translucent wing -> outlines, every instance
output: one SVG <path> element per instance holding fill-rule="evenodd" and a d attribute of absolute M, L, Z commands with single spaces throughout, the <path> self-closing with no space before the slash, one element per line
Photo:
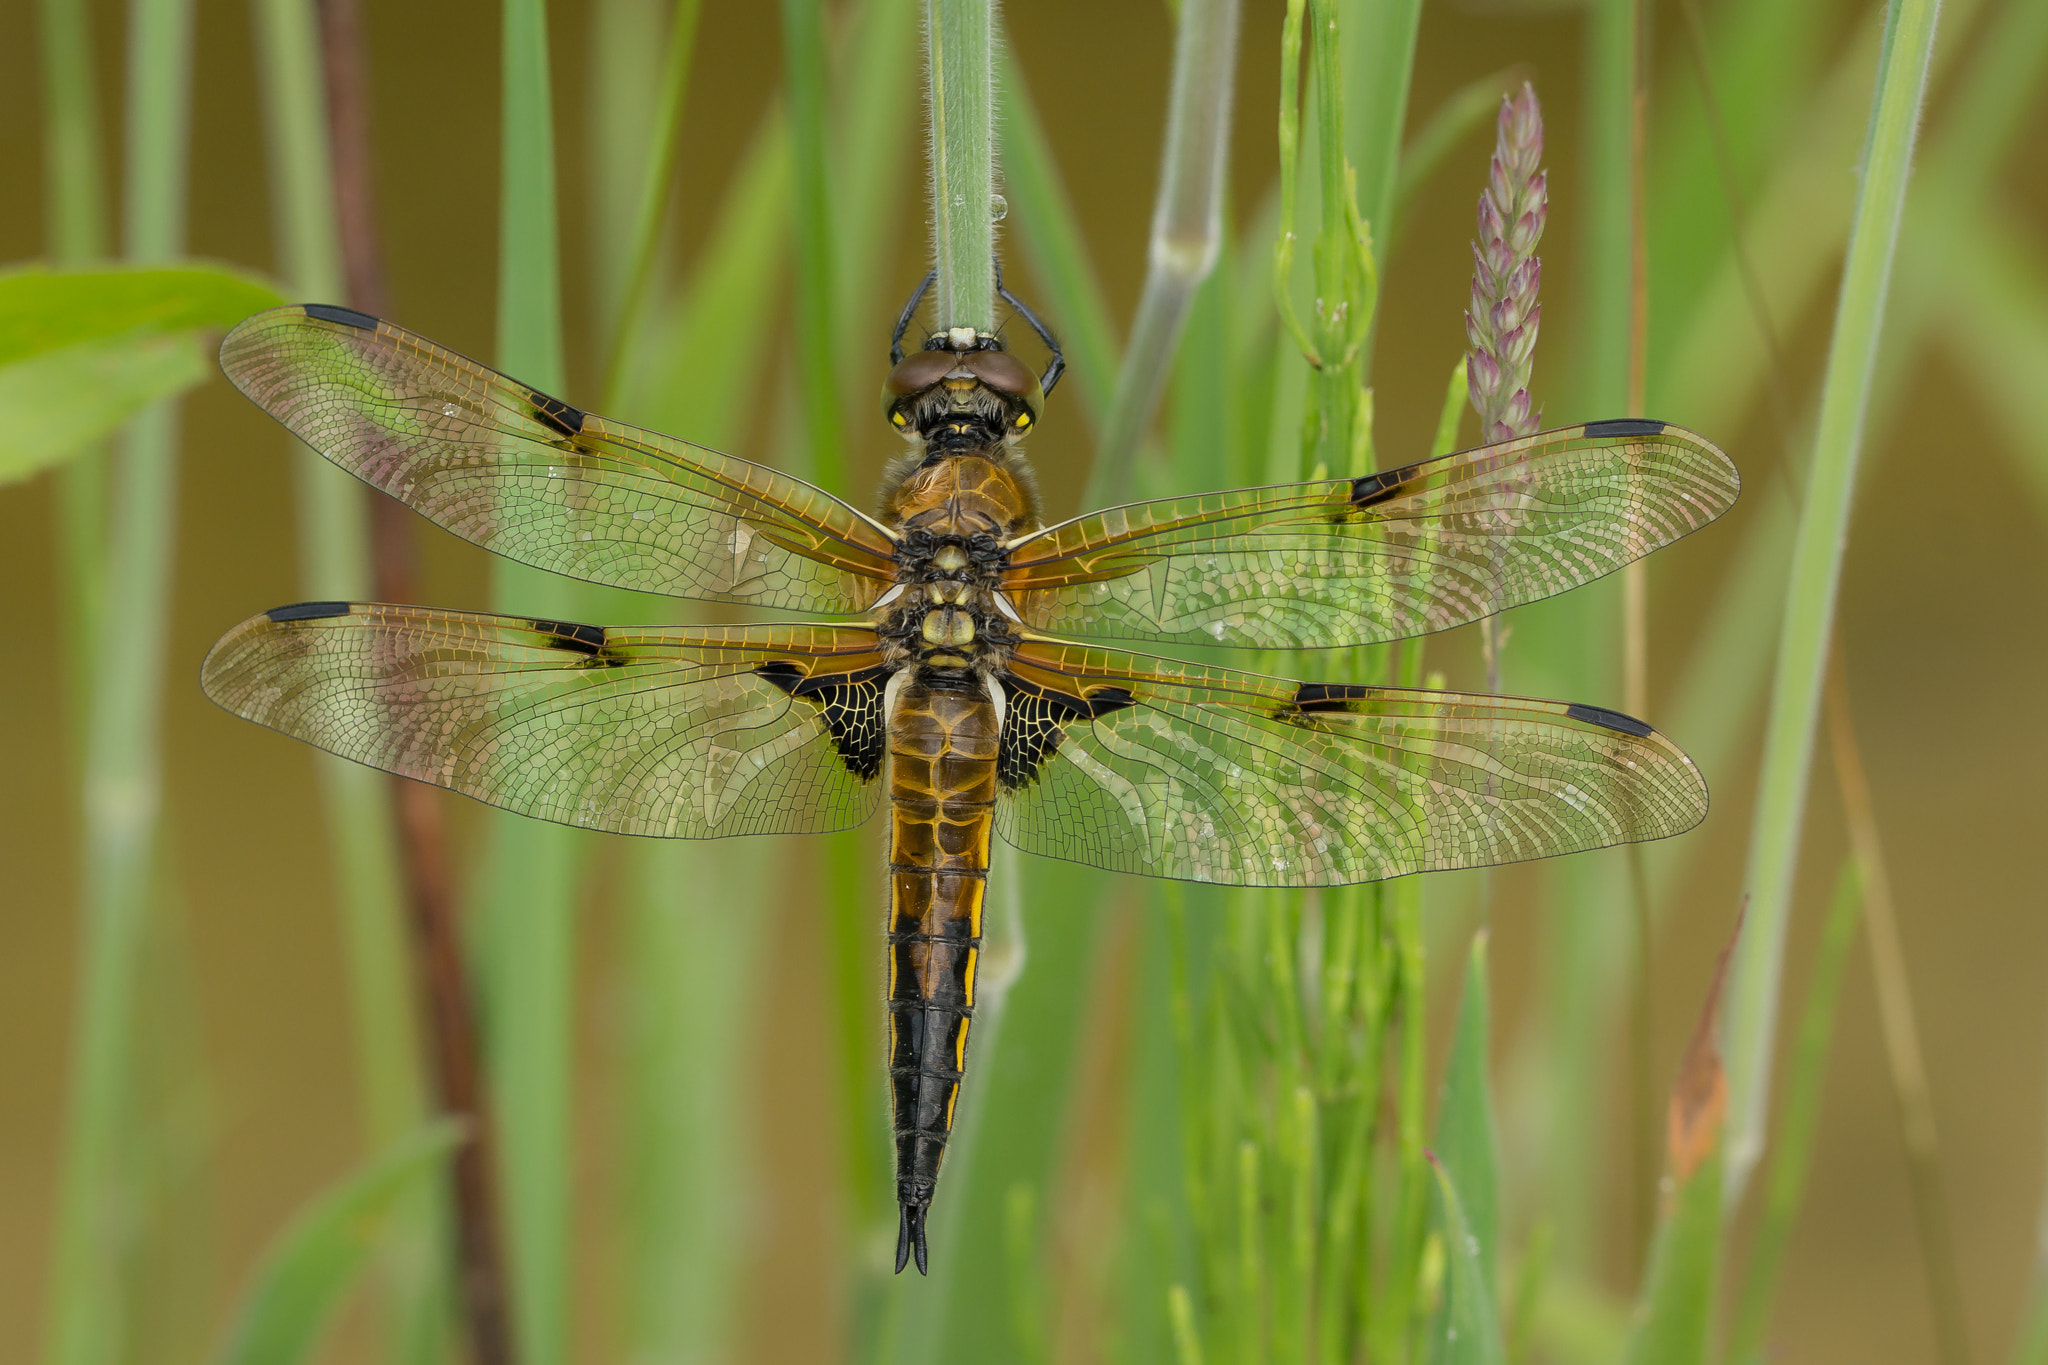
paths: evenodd
<path fill-rule="evenodd" d="M 241 623 L 215 644 L 203 667 L 203 687 L 224 708 L 341 756 L 538 818 L 604 831 L 685 838 L 843 829 L 868 819 L 881 797 L 884 674 L 873 633 L 863 628 L 789 625 L 706 629 L 614 628 L 336 601 L 281 608 Z"/>
<path fill-rule="evenodd" d="M 1391 640 L 1441 630 L 1590 582 L 1705 525 L 1733 505 L 1740 481 L 1729 458 L 1700 436 L 1656 421 L 1620 420 L 1555 430 L 1356 479 L 1250 489 L 1112 508 L 1047 529 L 1014 543 L 1005 585 L 1025 620 L 1045 631 L 1074 635 L 1267 648 L 1325 647 Z"/>
<path fill-rule="evenodd" d="M 1317 886 L 1519 861 L 1682 833 L 1705 817 L 1707 789 L 1688 757 L 1647 724 L 1601 708 L 1488 696 L 1303 683 L 1056 642 L 1030 642 L 1018 652 L 1008 677 L 996 827 L 1007 840 L 1026 851 L 1130 873 L 1236 885 Z"/>
<path fill-rule="evenodd" d="M 311 305 L 273 309 L 238 324 L 222 342 L 221 367 L 241 391 L 327 458 L 456 534 L 509 558 L 591 582 L 676 596 L 827 613 L 862 612 L 893 579 L 893 538 L 881 526 L 821 490 L 772 470 L 570 407 L 403 329 L 345 309 Z"/>

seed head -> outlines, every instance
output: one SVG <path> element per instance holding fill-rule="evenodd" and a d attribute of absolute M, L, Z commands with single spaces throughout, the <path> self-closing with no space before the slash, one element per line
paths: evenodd
<path fill-rule="evenodd" d="M 1535 254 L 1547 213 L 1547 177 L 1541 169 L 1542 125 L 1540 105 L 1531 85 L 1525 82 L 1519 92 L 1502 100 L 1488 186 L 1479 198 L 1471 302 L 1465 318 L 1470 351 L 1467 369 L 1470 399 L 1481 420 L 1483 440 L 1488 443 L 1534 433 L 1541 423 L 1528 391 L 1540 318 L 1540 259 Z"/>

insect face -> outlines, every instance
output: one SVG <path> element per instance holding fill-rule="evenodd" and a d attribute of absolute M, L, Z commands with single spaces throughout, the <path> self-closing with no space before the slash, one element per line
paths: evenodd
<path fill-rule="evenodd" d="M 1018 439 L 1033 428 L 1042 409 L 1043 396 L 1037 377 L 1015 357 L 1000 349 L 1000 339 L 962 327 L 932 337 L 925 350 L 906 357 L 891 370 L 882 390 L 884 416 L 908 439 L 920 439 L 939 447 L 989 446 Z"/>

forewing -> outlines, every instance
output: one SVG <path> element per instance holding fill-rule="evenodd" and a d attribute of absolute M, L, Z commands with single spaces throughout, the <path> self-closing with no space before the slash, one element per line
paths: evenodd
<path fill-rule="evenodd" d="M 675 596 L 826 613 L 862 612 L 893 579 L 891 537 L 879 525 L 823 491 L 773 470 L 578 410 L 396 326 L 345 309 L 295 305 L 255 315 L 232 330 L 221 345 L 221 367 L 242 392 L 329 459 L 444 527 L 498 554 L 586 581 Z"/>
<path fill-rule="evenodd" d="M 337 601 L 281 608 L 244 622 L 218 641 L 203 666 L 203 685 L 210 698 L 234 713 L 344 757 L 541 819 L 618 833 L 690 838 L 840 830 L 866 821 L 881 799 L 883 669 L 872 631 L 855 627 L 782 625 L 709 629 L 615 628 Z"/>
<path fill-rule="evenodd" d="M 1325 647 L 1392 640 L 1444 629 L 1587 583 L 1697 529 L 1726 511 L 1740 491 L 1736 468 L 1718 448 L 1691 432 L 1656 421 L 1620 420 L 1555 430 L 1361 478 L 1241 490 L 1109 509 L 1047 529 L 1014 544 L 1005 587 L 1028 623 L 1060 634 L 1267 648 Z"/>
<path fill-rule="evenodd" d="M 1231 885 L 1322 886 L 1518 861 L 1679 834 L 1699 823 L 1708 808 L 1705 784 L 1687 756 L 1646 724 L 1600 708 L 1490 696 L 1294 682 L 1081 646 L 1031 642 L 1018 652 L 1008 678 L 996 828 L 1025 851 L 1125 872 Z"/>

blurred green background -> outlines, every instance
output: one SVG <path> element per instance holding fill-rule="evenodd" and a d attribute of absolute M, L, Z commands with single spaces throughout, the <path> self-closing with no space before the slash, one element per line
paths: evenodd
<path fill-rule="evenodd" d="M 2048 903 L 2041 871 L 2048 660 L 2048 372 L 2024 362 L 2048 356 L 2048 98 L 2036 73 L 1997 139 L 1943 140 L 1953 109 L 2035 0 L 1950 1 L 1943 22 L 1915 195 L 1937 194 L 1964 162 L 1986 180 L 1950 224 L 1909 213 L 1844 572 L 1839 627 L 1920 1017 L 1967 1320 L 1980 1359 L 2005 1359 L 2030 1288 L 2048 1140 Z M 135 1103 L 147 1196 L 130 1206 L 137 1361 L 201 1359 L 257 1255 L 295 1209 L 365 1156 L 341 930 L 310 752 L 213 709 L 197 690 L 198 660 L 223 629 L 260 608 L 302 598 L 284 435 L 217 378 L 185 400 L 165 728 L 163 893 L 147 932 Z M 880 867 L 854 863 L 873 887 L 830 900 L 823 843 L 788 840 L 728 863 L 673 915 L 693 919 L 706 977 L 743 970 L 740 994 L 776 1002 L 766 1029 L 684 1039 L 727 1055 L 741 1123 L 714 1151 L 728 1293 L 704 1303 L 706 1359 L 787 1362 L 852 1358 L 866 1302 L 846 1271 L 879 1255 L 862 1211 L 888 1178 L 847 1154 L 844 1086 L 882 1086 L 878 1004 L 841 1013 L 832 916 L 852 904 L 879 960 Z M 0 1359 L 32 1360 L 40 1346 L 77 968 L 79 791 L 68 742 L 51 477 L 0 487 L 0 557 L 17 660 L 0 671 L 0 1040 Z M 1744 470 L 1745 500 L 1727 519 L 1650 562 L 1649 718 L 1690 748 L 1680 702 L 1712 674 L 1700 641 L 1770 648 L 1778 594 L 1717 618 L 1761 523 L 1791 504 L 1758 341 L 1725 255 L 1728 230 L 1676 4 L 1651 5 L 1650 412 L 1709 433 Z M 1546 1221 L 1560 1236 L 1552 1292 L 1615 1321 L 1640 1270 L 1625 1021 L 1561 962 L 1630 952 L 1626 906 L 1562 903 L 1573 873 L 1515 867 L 1496 879 L 1494 1048 L 1505 1139 L 1511 1248 Z M 1139 1042 L 1165 1008 L 1133 963 L 1158 942 L 1141 928 L 1138 890 L 1076 872 L 1023 917 L 1100 916 L 1069 958 L 1033 952 L 1034 1009 L 1099 1031 L 1082 1057 L 1022 1033 L 978 1054 L 970 1090 L 1028 1086 L 1053 1147 L 1036 1314 L 1059 1360 L 1126 1359 L 1111 1261 L 1145 1236 L 1133 1190 L 1162 1155 L 1130 1115 Z M 1722 89 L 1797 432 L 1805 433 L 1829 328 L 1874 53 L 1875 6 L 1843 0 L 1704 4 L 1711 52 L 1739 73 Z M 491 358 L 497 285 L 499 12 L 492 4 L 367 4 L 376 166 L 393 320 L 467 354 Z M 1793 1238 L 1770 1340 L 1782 1360 L 1933 1360 L 1934 1339 L 1866 957 L 1851 956 L 1805 1210 Z M 1006 25 L 1117 327 L 1137 303 L 1162 137 L 1174 19 L 1162 3 L 1044 0 L 1008 6 Z M 635 1339 L 631 1068 L 647 1011 L 623 857 L 607 844 L 588 862 L 577 897 L 572 1356 L 625 1360 Z M 1425 4 L 1410 101 L 1410 131 L 1470 81 L 1512 69 L 1544 97 L 1551 201 L 1535 391 L 1552 425 L 1617 414 L 1582 410 L 1587 19 L 1570 4 Z M 642 0 L 550 4 L 569 402 L 597 407 L 618 209 L 601 195 L 618 91 L 647 89 L 666 7 Z M 1408 202 L 1384 274 L 1373 381 L 1382 461 L 1425 454 L 1463 333 L 1472 214 L 1492 131 L 1480 120 Z M 1715 811 L 1668 859 L 1654 965 L 1654 1076 L 1668 1085 L 1739 900 L 1762 721 L 1762 689 L 1748 682 L 1705 698 L 1730 741 L 1708 771 Z M 276 269 L 249 9 L 200 3 L 194 52 L 190 254 Z M 702 15 L 665 252 L 687 264 L 703 251 L 786 70 L 775 5 L 709 4 Z M 883 375 L 888 324 L 928 257 L 914 58 L 881 194 L 885 269 L 855 282 L 844 371 L 862 394 Z M 43 254 L 41 103 L 31 7 L 18 4 L 0 28 L 0 261 Z M 767 461 L 793 441 L 803 307 L 779 242 L 750 305 L 769 326 L 726 432 L 677 431 Z M 1227 211 L 1244 232 L 1273 178 L 1280 3 L 1246 0 Z M 1845 836 L 1824 749 L 1816 764 L 1786 979 L 1785 1019 L 1794 1018 Z M 1057 395 L 1032 446 L 1051 518 L 1078 512 L 1092 450 L 1076 386 Z M 1469 879 L 1431 897 L 1432 1059 L 1444 1053 L 1473 903 Z M 489 597 L 487 556 L 419 523 L 425 603 L 480 608 Z M 849 405 L 850 497 L 864 505 L 896 440 L 863 402 Z M 109 165 L 118 165 L 122 8 L 94 10 Z M 1065 328 L 1015 241 L 1034 208 L 1011 191 L 1010 284 Z M 1003 1265 L 1001 1218 L 980 1218 L 933 1252 Z M 322 1359 L 385 1359 L 371 1314 L 355 1308 Z M 1557 692 L 1556 667 L 1509 641 L 1507 690 Z M 1480 686 L 1477 644 L 1462 631 L 1429 657 L 1458 686 Z M 663 426 L 657 373 L 614 416 Z M 463 850 L 483 845 L 476 809 L 450 798 Z M 1826 130 L 1831 81 L 1848 90 L 1847 140 Z M 1570 698 L 1619 706 L 1615 677 Z M 974 1309 L 1007 1326 L 1017 1307 L 991 1298 Z M 2018 249 L 2014 268 L 1983 252 L 1986 239 Z"/>

